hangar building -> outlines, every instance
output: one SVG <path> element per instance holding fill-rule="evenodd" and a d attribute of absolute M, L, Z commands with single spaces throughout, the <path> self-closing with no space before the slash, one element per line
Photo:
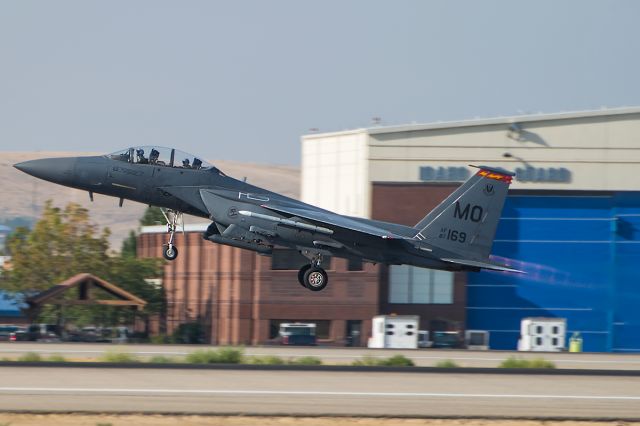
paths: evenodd
<path fill-rule="evenodd" d="M 416 314 L 436 320 L 430 313 L 443 310 L 443 305 L 464 305 L 463 317 L 451 315 L 455 310 L 445 308 L 450 319 L 463 320 L 467 329 L 490 330 L 490 346 L 495 349 L 516 349 L 520 320 L 525 317 L 559 317 L 567 319 L 568 330 L 583 333 L 585 351 L 640 351 L 640 285 L 636 268 L 640 263 L 640 156 L 640 107 L 582 112 L 523 116 L 453 122 L 368 128 L 330 133 L 305 135 L 302 139 L 302 200 L 340 213 L 414 225 L 438 201 L 473 173 L 467 164 L 484 164 L 516 171 L 516 177 L 505 206 L 492 252 L 499 257 L 517 260 L 512 264 L 527 271 L 526 275 L 485 272 L 458 274 L 428 272 L 405 266 L 380 267 L 380 313 Z M 454 290 L 464 284 L 466 291 Z"/>
<path fill-rule="evenodd" d="M 640 292 L 636 268 L 640 263 L 640 142 L 640 107 L 593 111 L 519 116 L 441 123 L 372 127 L 338 132 L 309 134 L 302 137 L 302 200 L 339 213 L 413 225 L 474 172 L 467 164 L 499 166 L 517 173 L 498 228 L 493 253 L 528 273 L 524 275 L 497 273 L 453 273 L 402 266 L 360 265 L 333 258 L 327 268 L 331 280 L 325 292 L 311 293 L 297 284 L 296 271 L 303 261 L 293 252 L 279 249 L 271 260 L 237 248 L 218 246 L 202 240 L 198 225 L 177 236 L 181 256 L 165 267 L 164 283 L 169 301 L 167 316 L 169 331 L 182 322 L 198 321 L 207 325 L 207 341 L 220 344 L 255 344 L 269 342 L 280 322 L 306 321 L 319 323 L 319 337 L 328 344 L 365 344 L 374 314 L 408 314 L 421 316 L 420 328 L 432 331 L 465 329 L 489 330 L 491 349 L 516 349 L 522 317 L 566 317 L 569 334 L 577 330 L 583 334 L 585 351 L 640 351 Z M 164 227 L 146 227 L 140 235 L 138 248 L 140 256 L 160 256 Z"/>

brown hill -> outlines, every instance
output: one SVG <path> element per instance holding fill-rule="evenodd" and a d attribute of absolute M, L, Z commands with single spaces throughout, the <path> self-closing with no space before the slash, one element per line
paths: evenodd
<path fill-rule="evenodd" d="M 93 221 L 102 227 L 109 227 L 112 232 L 111 244 L 113 249 L 119 250 L 121 242 L 130 230 L 138 228 L 138 220 L 147 206 L 141 204 L 125 200 L 123 208 L 118 208 L 118 199 L 96 194 L 92 204 L 87 192 L 64 187 L 34 178 L 13 168 L 13 164 L 33 159 L 62 156 L 96 155 L 91 153 L 61 152 L 3 152 L 0 157 L 0 178 L 3 183 L 2 198 L 0 205 L 0 219 L 8 219 L 18 217 L 39 217 L 46 200 L 52 199 L 55 205 L 62 207 L 70 202 L 77 202 L 89 210 Z M 275 166 L 225 161 L 213 161 L 214 164 L 228 175 L 240 179 L 246 176 L 249 183 L 296 198 L 299 196 L 300 172 L 296 166 Z M 185 218 L 186 223 L 203 222 L 202 218 Z"/>

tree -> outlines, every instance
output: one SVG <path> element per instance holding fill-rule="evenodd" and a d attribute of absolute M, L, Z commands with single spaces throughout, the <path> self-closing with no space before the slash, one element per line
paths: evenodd
<path fill-rule="evenodd" d="M 90 271 L 97 275 L 103 275 L 109 266 L 108 245 L 109 230 L 105 228 L 98 234 L 98 228 L 89 222 L 88 211 L 77 204 L 71 203 L 63 210 L 53 206 L 51 201 L 47 201 L 41 218 L 31 230 L 20 227 L 8 238 L 7 247 L 12 259 L 12 269 L 7 274 L 3 289 L 10 292 L 34 293 L 48 288 L 77 273 Z"/>
<path fill-rule="evenodd" d="M 148 206 L 139 222 L 140 226 L 151 226 L 166 223 L 166 220 L 160 208 L 152 206 Z M 131 230 L 127 238 L 123 240 L 121 248 L 121 255 L 125 257 L 136 257 L 137 253 L 137 236 L 135 231 Z"/>
<path fill-rule="evenodd" d="M 141 226 L 151 226 L 161 224 L 165 224 L 166 220 L 160 208 L 152 206 L 148 206 L 144 213 L 139 222 Z"/>
<path fill-rule="evenodd" d="M 127 238 L 123 240 L 120 253 L 122 257 L 130 257 L 135 258 L 137 254 L 137 237 L 135 231 L 131 230 Z"/>
<path fill-rule="evenodd" d="M 71 203 L 63 210 L 53 206 L 51 201 L 47 201 L 42 216 L 33 229 L 19 228 L 8 238 L 7 246 L 12 257 L 12 269 L 5 274 L 0 284 L 0 288 L 10 293 L 33 294 L 49 288 L 78 273 L 88 272 L 113 283 L 147 301 L 143 316 L 161 312 L 164 306 L 163 291 L 144 280 L 148 278 L 156 278 L 162 274 L 161 263 L 158 259 L 138 259 L 133 256 L 117 256 L 110 253 L 108 239 L 110 232 L 107 228 L 101 230 L 90 222 L 87 210 L 76 204 Z M 108 316 L 113 322 L 122 318 L 123 310 L 116 310 L 111 307 L 97 306 L 88 308 L 83 306 L 70 309 L 76 317 L 91 321 Z"/>

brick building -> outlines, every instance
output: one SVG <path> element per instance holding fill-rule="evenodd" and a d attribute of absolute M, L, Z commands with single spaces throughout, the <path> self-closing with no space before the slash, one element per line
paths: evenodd
<path fill-rule="evenodd" d="M 366 344 L 366 330 L 371 329 L 371 318 L 378 313 L 378 268 L 372 265 L 353 265 L 342 259 L 331 259 L 327 266 L 331 284 L 322 292 L 312 293 L 297 282 L 297 271 L 306 259 L 293 250 L 275 249 L 273 257 L 264 257 L 246 250 L 214 244 L 201 238 L 201 233 L 206 225 L 188 226 L 185 233 L 176 235 L 180 255 L 175 261 L 166 263 L 163 282 L 168 298 L 167 330 L 170 334 L 179 324 L 197 321 L 205 326 L 207 341 L 216 344 L 264 344 L 274 339 L 280 322 L 316 322 L 318 338 L 326 344 L 345 345 L 349 336 L 359 336 L 353 344 Z M 165 227 L 144 227 L 138 241 L 138 255 L 144 257 L 158 257 L 166 240 Z"/>

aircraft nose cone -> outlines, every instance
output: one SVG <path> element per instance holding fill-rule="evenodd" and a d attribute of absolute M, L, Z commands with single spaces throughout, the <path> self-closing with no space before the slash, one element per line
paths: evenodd
<path fill-rule="evenodd" d="M 68 184 L 73 180 L 74 167 L 76 158 L 47 158 L 45 159 L 31 160 L 15 164 L 14 167 L 21 171 L 38 178 L 63 185 Z"/>

